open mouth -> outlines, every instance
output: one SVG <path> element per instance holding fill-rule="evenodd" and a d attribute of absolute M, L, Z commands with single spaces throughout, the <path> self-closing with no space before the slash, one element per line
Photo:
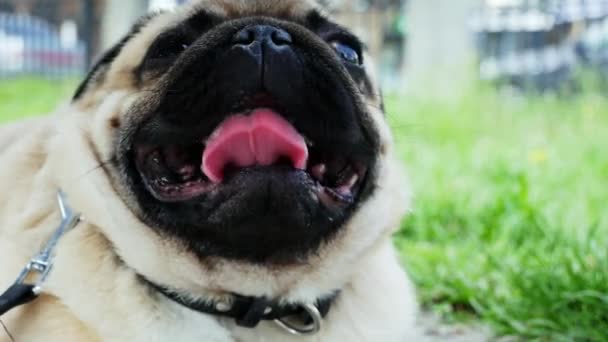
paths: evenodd
<path fill-rule="evenodd" d="M 367 167 L 362 163 L 350 159 L 346 156 L 333 154 L 330 148 L 325 149 L 308 140 L 297 131 L 295 127 L 276 111 L 266 108 L 258 108 L 247 112 L 230 116 L 209 136 L 189 144 L 181 144 L 156 146 L 148 144 L 135 145 L 135 164 L 146 189 L 160 202 L 180 202 L 193 200 L 219 189 L 237 174 L 256 168 L 279 168 L 288 172 L 305 173 L 306 184 L 310 189 L 326 207 L 342 207 L 354 203 L 367 173 Z"/>

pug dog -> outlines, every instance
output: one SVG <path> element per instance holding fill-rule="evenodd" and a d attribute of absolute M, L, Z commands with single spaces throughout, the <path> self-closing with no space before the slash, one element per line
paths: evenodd
<path fill-rule="evenodd" d="M 198 341 L 418 341 L 416 296 L 392 246 L 391 236 L 409 207 L 408 184 L 396 158 L 382 100 L 364 45 L 352 32 L 336 23 L 316 2 L 299 0 L 199 0 L 172 11 L 151 14 L 138 21 L 128 34 L 101 57 L 78 89 L 72 101 L 53 115 L 0 128 L 0 288 L 8 288 L 24 265 L 48 241 L 62 218 L 54 197 L 59 188 L 67 195 L 69 205 L 83 216 L 81 222 L 58 241 L 52 270 L 38 298 L 1 317 L 9 333 L 18 342 L 41 341 Z M 0 329 L 0 341 L 10 340 Z"/>

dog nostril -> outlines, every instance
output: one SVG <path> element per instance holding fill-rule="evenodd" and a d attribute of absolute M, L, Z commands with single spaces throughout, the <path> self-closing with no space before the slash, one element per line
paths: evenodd
<path fill-rule="evenodd" d="M 238 45 L 249 45 L 255 42 L 256 38 L 256 36 L 255 32 L 251 29 L 246 29 L 239 31 L 233 38 L 232 43 Z"/>
<path fill-rule="evenodd" d="M 271 33 L 271 38 L 275 45 L 288 45 L 293 43 L 293 41 L 291 35 L 287 32 L 283 30 L 277 29 Z"/>
<path fill-rule="evenodd" d="M 277 27 L 266 25 L 257 25 L 244 28 L 236 33 L 232 39 L 232 43 L 236 45 L 246 46 L 250 46 L 257 42 L 270 45 L 277 47 L 293 44 L 292 36 L 286 31 Z"/>

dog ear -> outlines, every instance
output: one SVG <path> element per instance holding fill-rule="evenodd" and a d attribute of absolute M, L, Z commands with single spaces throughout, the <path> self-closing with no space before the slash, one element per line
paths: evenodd
<path fill-rule="evenodd" d="M 110 65 L 121 52 L 124 46 L 135 36 L 155 17 L 163 12 L 154 12 L 156 13 L 151 13 L 141 18 L 135 23 L 127 34 L 116 44 L 104 53 L 97 60 L 77 89 L 72 99 L 73 102 L 77 101 L 84 96 L 85 93 L 90 90 L 92 85 L 96 84 L 103 79 Z"/>

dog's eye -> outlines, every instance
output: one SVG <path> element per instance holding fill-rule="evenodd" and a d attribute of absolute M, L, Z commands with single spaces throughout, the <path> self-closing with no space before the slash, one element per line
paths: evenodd
<path fill-rule="evenodd" d="M 349 44 L 341 41 L 332 41 L 331 45 L 342 59 L 348 62 L 353 64 L 360 65 L 361 63 L 361 56 L 357 49 Z"/>
<path fill-rule="evenodd" d="M 149 72 L 159 72 L 165 70 L 170 67 L 181 54 L 190 47 L 189 41 L 181 35 L 175 34 L 167 34 L 167 35 L 157 40 L 148 51 L 143 63 L 139 69 L 139 71 L 144 73 Z"/>
<path fill-rule="evenodd" d="M 159 44 L 150 55 L 149 57 L 155 59 L 165 59 L 174 58 L 178 56 L 189 47 L 189 44 L 179 40 L 167 42 L 163 44 Z"/>

